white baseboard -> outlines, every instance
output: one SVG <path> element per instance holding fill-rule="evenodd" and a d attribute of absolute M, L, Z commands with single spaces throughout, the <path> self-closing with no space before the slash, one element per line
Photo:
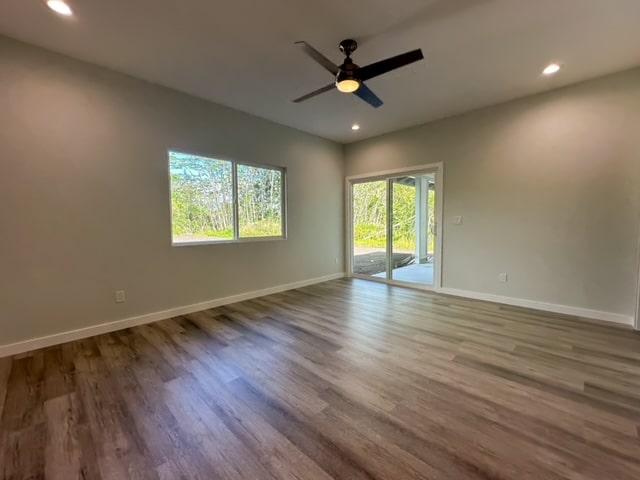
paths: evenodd
<path fill-rule="evenodd" d="M 10 344 L 0 346 L 0 358 L 81 339 L 89 337 L 162 320 L 174 317 L 247 300 L 341 278 L 345 276 L 344 272 L 306 280 L 253 291 L 212 300 L 129 318 L 64 332 Z"/>
<path fill-rule="evenodd" d="M 444 287 L 438 290 L 439 293 L 508 305 L 527 308 L 591 319 L 633 326 L 634 321 L 633 317 L 615 313 L 549 303 L 518 298 L 483 293 Z"/>

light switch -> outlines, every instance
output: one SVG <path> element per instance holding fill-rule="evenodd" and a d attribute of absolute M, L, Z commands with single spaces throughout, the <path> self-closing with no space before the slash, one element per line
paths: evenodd
<path fill-rule="evenodd" d="M 453 224 L 456 225 L 462 225 L 463 223 L 463 216 L 454 216 L 453 219 Z"/>

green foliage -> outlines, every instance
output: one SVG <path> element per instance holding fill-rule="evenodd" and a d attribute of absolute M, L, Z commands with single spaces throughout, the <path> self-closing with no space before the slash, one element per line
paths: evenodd
<path fill-rule="evenodd" d="M 410 186 L 397 183 L 393 183 L 393 219 L 392 226 L 393 244 L 394 250 L 416 250 L 416 234 L 415 230 L 416 224 L 416 190 L 415 186 Z"/>
<path fill-rule="evenodd" d="M 253 238 L 257 237 L 282 236 L 281 225 L 280 221 L 265 220 L 254 223 L 245 225 L 241 229 L 241 233 L 240 238 Z"/>
<path fill-rule="evenodd" d="M 374 181 L 353 185 L 353 193 L 354 246 L 359 247 L 386 248 L 386 181 Z M 393 183 L 393 221 L 392 228 L 394 249 L 413 251 L 416 247 L 416 190 L 415 186 Z M 434 222 L 435 192 L 429 189 L 428 198 L 428 212 L 430 225 Z M 428 233 L 429 252 L 433 252 L 434 246 L 434 236 Z"/>
<path fill-rule="evenodd" d="M 242 165 L 238 165 L 237 175 L 238 179 L 238 193 L 240 237 L 243 238 L 282 235 L 281 221 L 282 207 L 281 199 L 282 189 L 282 176 L 280 171 Z"/>
<path fill-rule="evenodd" d="M 364 224 L 357 224 L 354 229 L 355 239 L 355 246 L 360 247 L 385 248 L 386 244 L 386 228 L 381 230 L 378 225 Z M 401 237 L 398 233 L 394 233 L 394 248 L 400 250 L 416 250 L 415 236 L 411 233 L 404 233 Z"/>
<path fill-rule="evenodd" d="M 384 247 L 386 242 L 386 229 L 380 229 L 380 225 L 358 223 L 355 227 L 355 232 L 356 246 L 367 247 Z"/>
<path fill-rule="evenodd" d="M 234 239 L 233 201 L 234 197 L 233 168 L 232 162 L 179 153 L 170 152 L 171 191 L 173 236 L 178 237 L 187 237 L 226 239 Z M 238 215 L 241 238 L 281 235 L 282 173 L 278 170 L 238 165 L 237 172 Z"/>
<path fill-rule="evenodd" d="M 234 237 L 232 228 L 218 231 L 214 230 L 208 230 L 201 232 L 197 232 L 194 234 L 190 234 L 199 237 L 207 237 L 219 239 L 233 239 Z"/>

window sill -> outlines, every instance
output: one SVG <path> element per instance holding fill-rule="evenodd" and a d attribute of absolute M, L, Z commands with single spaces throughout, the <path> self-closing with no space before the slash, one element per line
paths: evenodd
<path fill-rule="evenodd" d="M 181 247 L 204 246 L 212 245 L 231 244 L 238 244 L 258 242 L 273 241 L 280 241 L 287 240 L 287 236 L 277 236 L 273 237 L 264 237 L 246 238 L 223 240 L 207 240 L 199 241 L 177 242 L 172 241 L 171 246 L 174 247 Z"/>

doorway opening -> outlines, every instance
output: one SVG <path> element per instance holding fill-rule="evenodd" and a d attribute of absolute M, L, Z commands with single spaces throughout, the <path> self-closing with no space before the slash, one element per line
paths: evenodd
<path fill-rule="evenodd" d="M 350 255 L 349 272 L 351 276 L 393 283 L 409 284 L 426 288 L 440 288 L 440 271 L 438 226 L 440 216 L 441 164 L 429 167 L 381 173 L 370 176 L 348 177 L 347 184 Z"/>

